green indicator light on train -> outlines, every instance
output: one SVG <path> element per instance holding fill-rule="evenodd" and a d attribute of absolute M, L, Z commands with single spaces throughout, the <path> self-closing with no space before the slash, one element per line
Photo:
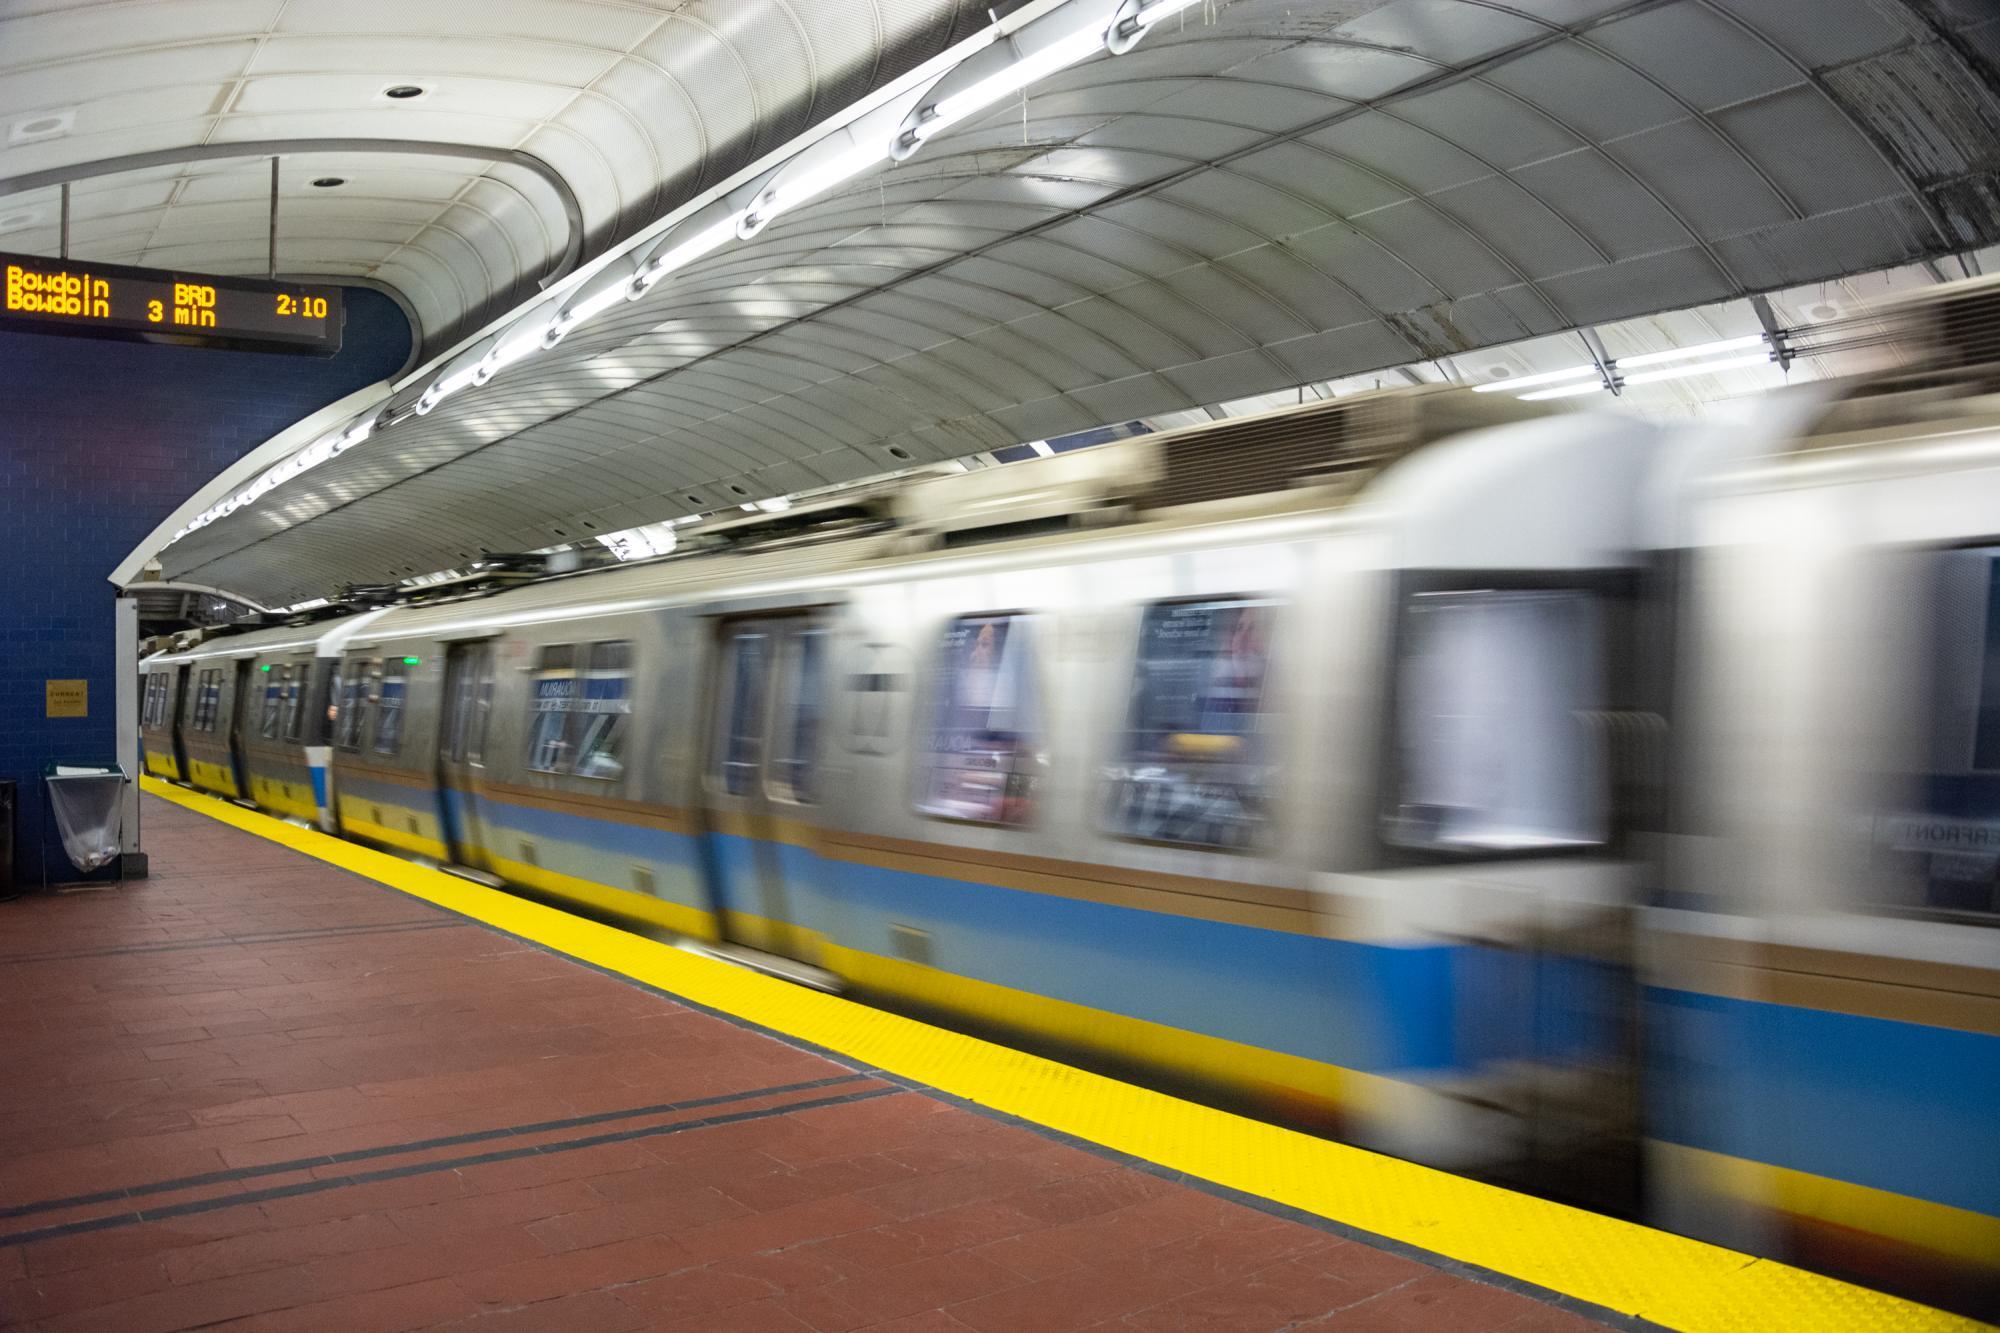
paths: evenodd
<path fill-rule="evenodd" d="M 422 660 L 418 657 L 412 656 L 407 656 L 402 659 L 405 665 L 420 665 Z"/>
<path fill-rule="evenodd" d="M 272 665 L 268 663 L 260 665 L 260 670 L 267 673 L 272 670 Z"/>

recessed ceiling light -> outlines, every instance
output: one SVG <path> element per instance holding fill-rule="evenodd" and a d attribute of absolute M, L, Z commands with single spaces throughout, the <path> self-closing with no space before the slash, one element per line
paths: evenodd
<path fill-rule="evenodd" d="M 317 188 L 333 188 L 345 184 L 345 178 L 334 176 L 326 176 L 312 180 L 312 185 Z"/>
<path fill-rule="evenodd" d="M 32 224 L 38 220 L 38 214 L 32 211 L 23 211 L 0 216 L 0 232 L 7 232 L 20 229 Z"/>
<path fill-rule="evenodd" d="M 9 125 L 6 138 L 9 145 L 36 141 L 56 137 L 68 132 L 73 128 L 77 112 L 74 107 L 57 110 L 34 113 L 16 120 Z"/>
<path fill-rule="evenodd" d="M 396 100 L 407 100 L 421 97 L 426 91 L 422 86 L 411 84 L 396 84 L 384 89 L 383 95 L 388 98 Z"/>

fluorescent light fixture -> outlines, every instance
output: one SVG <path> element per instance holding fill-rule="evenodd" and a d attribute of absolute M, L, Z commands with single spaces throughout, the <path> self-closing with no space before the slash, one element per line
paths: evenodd
<path fill-rule="evenodd" d="M 1616 363 L 1621 370 L 1692 359 L 1762 347 L 1766 343 L 1765 334 L 1753 335 L 1684 347 L 1617 358 Z"/>
<path fill-rule="evenodd" d="M 669 274 L 715 251 L 736 235 L 739 215 L 731 214 L 653 259 L 636 278 L 630 294 L 636 298 Z"/>
<path fill-rule="evenodd" d="M 672 522 L 661 522 L 601 535 L 595 540 L 622 562 L 670 554 L 677 546 L 677 535 Z"/>
<path fill-rule="evenodd" d="M 1577 396 L 1605 391 L 1606 386 L 1601 380 L 1542 389 L 1518 395 L 1521 400 L 1532 401 Z"/>
<path fill-rule="evenodd" d="M 1054 451 L 1047 440 L 1036 440 L 1028 443 L 1028 447 L 1039 457 L 1054 457 Z"/>
<path fill-rule="evenodd" d="M 778 214 L 805 202 L 889 159 L 889 147 L 885 144 L 862 144 L 776 185 L 745 210 L 738 223 L 738 233 L 753 232 Z"/>
<path fill-rule="evenodd" d="M 1134 31 L 1141 31 L 1166 18 L 1190 8 L 1198 0 L 1152 0 L 1152 3 L 1143 4 L 1128 22 Z"/>
<path fill-rule="evenodd" d="M 499 371 L 526 358 L 534 352 L 544 348 L 543 336 L 547 333 L 545 328 L 531 335 L 514 338 L 510 343 L 505 337 L 494 345 L 474 368 L 473 384 L 484 385 Z"/>
<path fill-rule="evenodd" d="M 296 613 L 323 608 L 329 604 L 328 599 L 324 598 L 314 598 L 293 604 L 286 609 L 288 613 Z"/>
<path fill-rule="evenodd" d="M 270 468 L 247 487 L 208 509 L 173 534 L 164 545 L 170 546 L 190 533 L 255 502 L 268 492 L 369 438 L 374 429 L 375 419 L 372 413 L 357 420 L 342 430 L 327 434 Z"/>
<path fill-rule="evenodd" d="M 479 363 L 463 367 L 435 382 L 425 390 L 415 405 L 415 411 L 419 416 L 427 414 L 446 398 L 473 384 L 479 367 Z"/>
<path fill-rule="evenodd" d="M 1560 370 L 1487 382 L 1473 386 L 1473 393 L 1509 392 L 1532 386 L 1560 383 L 1599 375 L 1599 369 L 1594 363 Z"/>
<path fill-rule="evenodd" d="M 567 308 L 564 313 L 564 318 L 573 324 L 583 322 L 612 307 L 623 297 L 622 291 L 615 287 L 608 287 Z"/>
<path fill-rule="evenodd" d="M 1638 385 L 1734 369 L 1768 365 L 1773 362 L 1769 351 L 1755 354 L 1674 367 L 1664 370 L 1650 371 L 1623 377 L 1626 385 Z"/>
<path fill-rule="evenodd" d="M 1097 54 L 1104 46 L 1104 32 L 1093 27 L 1086 27 L 1054 41 L 1006 67 L 933 104 L 928 115 L 918 121 L 909 131 L 919 143 L 1050 75 Z"/>

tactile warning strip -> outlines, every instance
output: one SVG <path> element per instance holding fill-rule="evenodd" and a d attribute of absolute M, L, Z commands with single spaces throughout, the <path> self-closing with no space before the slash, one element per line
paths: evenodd
<path fill-rule="evenodd" d="M 1524 1195 L 1223 1112 L 737 968 L 145 777 L 144 789 L 168 801 L 567 955 L 930 1087 L 1169 1169 L 1654 1323 L 1684 1330 L 1979 1329 L 1974 1321 L 1786 1265 Z"/>

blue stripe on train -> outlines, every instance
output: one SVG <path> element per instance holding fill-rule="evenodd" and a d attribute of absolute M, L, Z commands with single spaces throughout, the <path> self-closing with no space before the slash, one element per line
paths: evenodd
<path fill-rule="evenodd" d="M 1449 946 L 1364 944 L 1177 916 L 851 863 L 833 866 L 842 936 L 861 948 L 882 951 L 893 923 L 931 931 L 936 965 L 951 972 L 1092 1007 L 1367 1072 L 1444 1071 L 1454 1064 L 1449 982 L 1456 949 Z"/>
<path fill-rule="evenodd" d="M 476 805 L 481 822 L 503 827 L 518 835 L 534 839 L 574 843 L 638 860 L 690 863 L 693 853 L 690 836 L 667 830 L 619 821 L 603 820 L 495 799 L 482 793 Z M 506 854 L 508 849 L 496 849 Z"/>
<path fill-rule="evenodd" d="M 850 948 L 888 954 L 893 925 L 929 931 L 938 968 L 996 984 L 1366 1072 L 1422 1077 L 1473 1069 L 1490 1060 L 1537 1052 L 1543 1059 L 1572 1057 L 1614 1042 L 1616 975 L 1582 963 L 1449 945 L 1360 943 L 1222 923 L 820 858 L 807 849 L 781 843 L 770 846 L 782 871 L 789 920 Z M 719 891 L 720 906 L 764 916 L 758 841 L 734 835 L 690 835 L 481 797 L 478 813 L 490 832 L 590 847 L 637 860 L 688 867 Z M 353 789 L 382 792 L 381 800 L 412 801 L 411 790 L 364 782 Z M 543 865 L 565 869 L 545 848 Z M 488 843 L 499 856 L 514 849 Z"/>
<path fill-rule="evenodd" d="M 2000 1136 L 1993 1127 L 1994 1108 L 2000 1105 L 2000 1037 L 1870 1017 L 1662 988 L 1648 988 L 1655 1071 L 1654 1135 L 1665 1141 L 1834 1178 L 1990 1215 L 2000 1215 Z"/>

